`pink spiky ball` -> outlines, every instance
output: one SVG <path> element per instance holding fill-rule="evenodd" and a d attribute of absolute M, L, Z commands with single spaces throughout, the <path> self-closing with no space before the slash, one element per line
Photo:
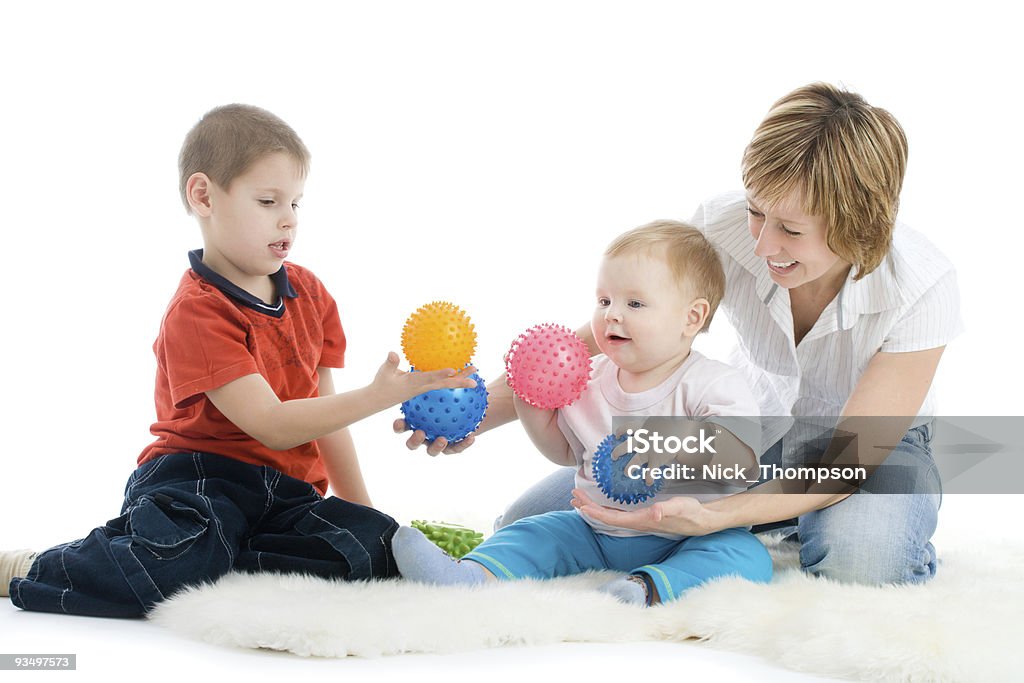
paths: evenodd
<path fill-rule="evenodd" d="M 584 341 L 570 329 L 563 326 L 547 323 L 532 327 L 519 335 L 510 348 L 506 360 L 507 383 L 522 400 L 536 407 L 544 409 L 557 409 L 570 405 L 580 397 L 590 378 L 591 364 L 587 347 Z"/>

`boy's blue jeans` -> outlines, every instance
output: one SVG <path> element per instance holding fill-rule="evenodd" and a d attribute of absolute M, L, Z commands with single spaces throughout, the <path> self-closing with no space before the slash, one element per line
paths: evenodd
<path fill-rule="evenodd" d="M 929 580 L 936 573 L 936 551 L 930 540 L 936 529 L 941 496 L 941 484 L 931 451 L 931 423 L 909 430 L 885 462 L 893 466 L 872 474 L 872 493 L 859 492 L 828 508 L 810 512 L 785 524 L 774 524 L 752 529 L 756 532 L 773 528 L 796 533 L 801 546 L 800 553 L 801 564 L 805 571 L 843 582 L 876 585 L 892 583 L 919 583 Z M 535 485 L 516 500 L 495 523 L 496 528 L 502 528 L 522 518 L 553 510 L 569 510 L 575 468 L 562 468 Z M 782 455 L 781 441 L 762 455 L 761 464 L 778 463 Z"/>
<path fill-rule="evenodd" d="M 28 610 L 110 617 L 138 617 L 185 585 L 211 581 L 231 570 L 300 572 L 324 577 L 355 580 L 398 576 L 391 550 L 391 538 L 398 526 L 394 519 L 376 510 L 337 498 L 324 498 L 309 484 L 287 476 L 271 468 L 252 465 L 221 456 L 202 453 L 164 455 L 139 467 L 128 480 L 121 516 L 92 531 L 88 537 L 44 551 L 35 560 L 27 577 L 14 579 L 9 588 L 15 606 Z"/>

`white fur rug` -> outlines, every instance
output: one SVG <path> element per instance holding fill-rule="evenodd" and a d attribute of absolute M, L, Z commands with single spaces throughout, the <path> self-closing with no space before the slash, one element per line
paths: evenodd
<path fill-rule="evenodd" d="M 592 589 L 614 575 L 594 574 L 543 582 L 508 582 L 470 589 L 430 587 L 398 581 L 345 583 L 292 575 L 229 575 L 214 584 L 185 590 L 155 609 L 150 618 L 168 628 L 213 644 L 287 651 L 304 656 L 338 657 L 351 656 L 371 657 L 416 652 L 440 653 L 511 645 L 534 645 L 561 642 L 609 642 L 699 639 L 712 647 L 756 655 L 793 670 L 860 680 L 953 681 L 1020 680 L 1024 673 L 1024 587 L 1019 576 L 1024 563 L 1024 546 L 988 547 L 985 558 L 971 552 L 945 552 L 936 579 L 924 586 L 867 587 L 842 585 L 806 576 L 798 569 L 792 543 L 771 546 L 776 562 L 776 579 L 766 586 L 728 578 L 697 588 L 675 603 L 647 609 L 623 605 Z"/>

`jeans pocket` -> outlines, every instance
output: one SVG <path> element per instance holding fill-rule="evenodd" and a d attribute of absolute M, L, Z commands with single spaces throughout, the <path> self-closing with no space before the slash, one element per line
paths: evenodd
<path fill-rule="evenodd" d="M 146 550 L 154 557 L 161 560 L 172 560 L 187 552 L 198 539 L 208 532 L 209 518 L 191 505 L 174 499 L 164 494 L 156 493 L 142 496 L 128 511 L 128 527 L 132 537 L 133 545 L 137 544 Z"/>

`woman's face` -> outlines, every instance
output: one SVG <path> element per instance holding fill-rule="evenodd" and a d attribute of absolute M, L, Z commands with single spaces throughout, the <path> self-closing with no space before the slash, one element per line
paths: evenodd
<path fill-rule="evenodd" d="M 826 241 L 826 224 L 822 217 L 809 215 L 801 209 L 797 193 L 792 192 L 773 205 L 767 205 L 749 191 L 747 195 L 748 224 L 751 234 L 756 241 L 755 254 L 764 259 L 772 280 L 782 287 L 792 289 L 817 280 L 827 275 L 836 276 L 849 269 L 849 264 L 844 262 L 828 248 Z"/>

